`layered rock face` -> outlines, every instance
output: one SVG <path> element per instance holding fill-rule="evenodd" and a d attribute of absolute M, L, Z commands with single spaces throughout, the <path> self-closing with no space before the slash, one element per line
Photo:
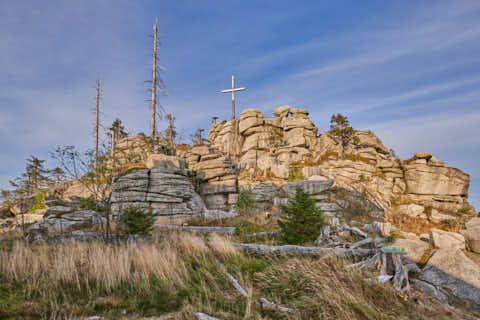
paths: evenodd
<path fill-rule="evenodd" d="M 430 153 L 416 153 L 412 159 L 403 162 L 403 166 L 406 188 L 406 192 L 414 200 L 418 202 L 427 204 L 431 203 L 435 208 L 446 210 L 454 210 L 459 209 L 459 204 L 463 204 L 467 198 L 470 179 L 469 175 L 456 168 L 445 167 L 443 163 L 434 158 Z"/>
<path fill-rule="evenodd" d="M 202 196 L 207 196 L 207 206 L 224 209 L 231 207 L 229 200 L 235 199 L 234 185 L 241 187 L 252 187 L 263 181 L 269 181 L 276 185 L 280 185 L 289 181 L 313 179 L 332 179 L 346 185 L 360 185 L 368 190 L 387 208 L 395 198 L 401 197 L 408 202 L 414 202 L 440 210 L 455 211 L 468 205 L 467 201 L 469 182 L 469 176 L 458 169 L 447 167 L 428 153 L 416 153 L 412 159 L 403 161 L 391 156 L 380 140 L 370 131 L 355 131 L 356 140 L 344 148 L 329 132 L 318 133 L 318 129 L 309 118 L 306 110 L 283 106 L 278 108 L 271 114 L 264 114 L 254 109 L 248 109 L 243 111 L 239 120 L 222 121 L 211 125 L 206 145 L 195 146 L 183 154 L 189 168 L 203 175 L 204 186 Z"/>
<path fill-rule="evenodd" d="M 151 209 L 152 213 L 157 216 L 174 218 L 200 216 L 203 212 L 205 208 L 204 204 L 199 195 L 195 192 L 193 184 L 189 181 L 186 171 L 182 168 L 178 168 L 170 161 L 156 161 L 152 169 L 134 169 L 119 178 L 112 188 L 112 215 L 119 215 L 127 208 L 131 207 L 147 209 Z"/>

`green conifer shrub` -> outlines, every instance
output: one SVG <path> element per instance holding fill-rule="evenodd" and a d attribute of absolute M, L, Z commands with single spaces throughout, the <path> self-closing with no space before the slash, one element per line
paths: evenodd
<path fill-rule="evenodd" d="M 318 236 L 319 236 L 321 227 L 325 224 L 325 219 L 322 210 L 316 207 L 315 200 L 311 198 L 309 194 L 304 191 L 301 187 L 297 187 L 295 198 L 289 201 L 287 205 L 282 206 L 282 218 L 277 222 L 281 230 L 280 237 L 282 241 L 288 244 L 298 244 L 315 241 Z"/>
<path fill-rule="evenodd" d="M 239 192 L 238 198 L 236 206 L 239 214 L 253 214 L 258 207 L 258 204 L 255 198 L 253 191 L 250 189 L 244 189 Z"/>
<path fill-rule="evenodd" d="M 45 194 L 44 192 L 40 192 L 35 195 L 35 200 L 33 205 L 31 209 L 27 211 L 29 212 L 27 213 L 33 213 L 37 210 L 46 208 L 44 202 Z"/>
<path fill-rule="evenodd" d="M 155 221 L 155 218 L 152 213 L 143 209 L 130 207 L 123 211 L 122 220 L 122 231 L 129 234 L 137 234 L 148 235 Z"/>

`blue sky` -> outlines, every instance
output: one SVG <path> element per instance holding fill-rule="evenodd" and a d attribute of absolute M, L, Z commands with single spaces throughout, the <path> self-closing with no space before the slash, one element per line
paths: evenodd
<path fill-rule="evenodd" d="M 6 187 L 8 180 L 22 172 L 26 158 L 33 154 L 46 159 L 54 146 L 72 144 L 85 149 L 93 143 L 91 138 L 96 78 L 103 81 L 102 118 L 106 126 L 119 116 L 130 133 L 149 132 L 149 105 L 146 81 L 151 73 L 151 32 L 154 19 L 158 15 L 161 42 L 160 60 L 166 71 L 162 73 L 169 95 L 160 99 L 161 104 L 177 117 L 177 126 L 186 137 L 200 127 L 208 129 L 211 117 L 230 118 L 230 97 L 218 92 L 229 87 L 231 74 L 235 74 L 239 85 L 249 88 L 237 96 L 240 109 L 254 107 L 268 113 L 283 103 L 311 110 L 311 118 L 320 129 L 328 129 L 330 114 L 339 112 L 346 114 L 356 129 L 371 129 L 403 158 L 409 158 L 414 152 L 427 151 L 448 164 L 471 174 L 470 200 L 479 208 L 480 202 L 480 141 L 478 133 L 480 122 L 480 1 L 227 1 L 65 1 L 43 1 L 1 0 L 0 5 L 0 100 L 0 187 Z"/>

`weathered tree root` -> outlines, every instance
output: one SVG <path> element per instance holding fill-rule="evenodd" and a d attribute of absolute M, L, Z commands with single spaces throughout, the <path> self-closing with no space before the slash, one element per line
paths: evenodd
<path fill-rule="evenodd" d="M 408 291 L 410 287 L 409 280 L 409 272 L 414 272 L 418 273 L 420 268 L 413 263 L 404 264 L 404 261 L 409 262 L 402 254 L 396 253 L 391 253 L 392 257 L 393 263 L 395 267 L 395 271 L 392 280 L 394 288 L 398 291 Z M 374 256 L 370 258 L 348 266 L 350 267 L 365 268 L 377 267 L 380 271 L 380 275 L 387 275 L 387 254 L 391 254 L 389 253 L 385 253 L 378 249 Z"/>
<path fill-rule="evenodd" d="M 262 298 L 258 301 L 260 301 L 261 307 L 264 310 L 270 310 L 277 311 L 285 313 L 294 313 L 297 311 L 294 309 L 290 308 L 279 305 L 264 298 Z"/>

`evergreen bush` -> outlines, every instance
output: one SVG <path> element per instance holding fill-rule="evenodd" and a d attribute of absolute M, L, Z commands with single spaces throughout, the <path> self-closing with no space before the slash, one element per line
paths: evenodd
<path fill-rule="evenodd" d="M 122 231 L 129 234 L 137 234 L 148 235 L 155 221 L 155 218 L 152 213 L 143 209 L 130 207 L 124 210 L 122 217 Z"/>
<path fill-rule="evenodd" d="M 40 192 L 35 195 L 35 200 L 33 205 L 31 209 L 27 211 L 29 212 L 27 213 L 33 213 L 37 210 L 46 208 L 45 203 L 44 205 L 45 192 Z"/>
<path fill-rule="evenodd" d="M 318 236 L 319 236 L 321 227 L 325 224 L 325 219 L 322 210 L 316 207 L 315 200 L 311 198 L 309 194 L 304 191 L 301 187 L 297 187 L 295 198 L 289 201 L 287 205 L 282 205 L 282 218 L 277 222 L 281 230 L 280 237 L 282 241 L 288 244 L 298 244 L 315 241 Z"/>
<path fill-rule="evenodd" d="M 255 199 L 253 191 L 250 189 L 244 189 L 239 192 L 238 198 L 236 206 L 239 214 L 252 214 L 258 208 L 258 204 L 256 200 Z"/>

